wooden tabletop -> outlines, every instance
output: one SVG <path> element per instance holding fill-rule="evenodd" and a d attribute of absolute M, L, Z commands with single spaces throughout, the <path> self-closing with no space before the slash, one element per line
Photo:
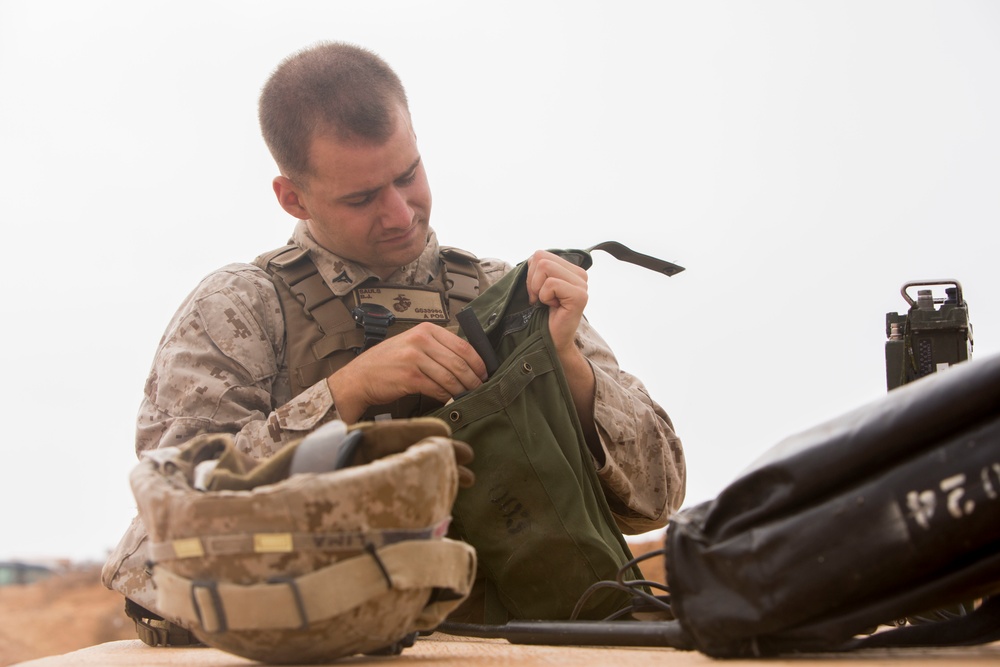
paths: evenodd
<path fill-rule="evenodd" d="M 447 665 L 451 667 L 516 665 L 525 667 L 563 665 L 570 667 L 603 667 L 625 665 L 629 667 L 660 666 L 680 667 L 714 665 L 733 667 L 748 665 L 791 665 L 806 667 L 838 661 L 848 662 L 854 667 L 895 665 L 910 667 L 997 666 L 1000 662 L 1000 642 L 978 647 L 939 649 L 873 649 L 846 654 L 797 656 L 763 660 L 734 660 L 718 661 L 699 653 L 660 648 L 581 647 L 516 645 L 500 639 L 472 639 L 435 634 L 421 639 L 397 657 L 355 657 L 341 659 L 329 664 L 342 665 L 397 665 L 401 667 L 428 667 Z M 212 648 L 151 648 L 136 640 L 124 640 L 102 644 L 59 656 L 53 656 L 20 663 L 15 667 L 83 667 L 100 665 L 106 667 L 234 667 L 259 664 Z"/>

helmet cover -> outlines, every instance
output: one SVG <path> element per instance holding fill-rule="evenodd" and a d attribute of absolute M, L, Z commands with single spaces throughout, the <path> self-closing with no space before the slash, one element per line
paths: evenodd
<path fill-rule="evenodd" d="M 469 594 L 475 570 L 475 551 L 468 545 L 445 538 L 459 482 L 456 445 L 445 422 L 426 418 L 330 427 L 336 438 L 353 432 L 346 468 L 289 474 L 304 467 L 295 455 L 303 440 L 293 441 L 267 460 L 256 461 L 238 451 L 230 434 L 202 434 L 181 446 L 150 451 L 133 471 L 130 479 L 141 518 L 149 534 L 152 576 L 157 592 L 157 611 L 180 619 L 204 644 L 252 659 L 276 663 L 325 661 L 358 653 L 393 652 L 416 631 L 432 629 Z M 310 447 L 309 465 L 315 469 L 316 447 Z M 342 447 L 337 459 L 346 460 Z"/>

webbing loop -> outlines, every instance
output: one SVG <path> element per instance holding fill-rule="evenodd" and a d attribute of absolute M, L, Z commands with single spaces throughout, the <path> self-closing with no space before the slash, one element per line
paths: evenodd
<path fill-rule="evenodd" d="M 224 632 L 228 629 L 224 606 L 218 588 L 217 582 L 205 580 L 192 580 L 191 585 L 191 602 L 199 625 L 208 632 Z M 207 623 L 202 610 L 205 601 L 211 602 L 215 623 L 211 625 Z M 208 597 L 198 594 L 201 589 L 208 591 Z"/>
<path fill-rule="evenodd" d="M 303 630 L 307 629 L 309 624 L 308 616 L 301 591 L 295 578 L 286 576 L 277 576 L 267 580 L 267 584 L 283 584 L 288 586 L 292 594 L 293 599 L 301 620 L 301 624 L 298 629 Z"/>

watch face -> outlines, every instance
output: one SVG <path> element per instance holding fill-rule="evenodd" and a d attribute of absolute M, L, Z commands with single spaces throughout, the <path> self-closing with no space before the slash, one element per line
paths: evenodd
<path fill-rule="evenodd" d="M 373 303 L 365 303 L 356 307 L 352 310 L 352 314 L 356 322 L 361 325 L 385 322 L 384 326 L 390 325 L 395 321 L 395 317 L 391 311 L 384 306 Z"/>

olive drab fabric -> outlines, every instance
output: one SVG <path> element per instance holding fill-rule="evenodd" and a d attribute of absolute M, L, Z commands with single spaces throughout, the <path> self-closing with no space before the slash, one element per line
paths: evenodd
<path fill-rule="evenodd" d="M 423 418 L 341 427 L 344 434 L 361 432 L 356 455 L 344 458 L 347 467 L 289 474 L 296 466 L 296 450 L 304 440 L 291 443 L 266 461 L 256 461 L 234 449 L 231 434 L 206 434 L 179 447 L 161 448 L 145 455 L 130 477 L 141 520 L 148 530 L 150 569 L 156 595 L 154 610 L 190 629 L 204 644 L 252 659 L 270 662 L 313 662 L 396 647 L 415 631 L 433 629 L 469 593 L 475 571 L 475 552 L 470 546 L 445 537 L 459 480 L 454 444 L 445 423 Z"/>
<path fill-rule="evenodd" d="M 500 367 L 483 385 L 431 414 L 449 422 L 456 437 L 470 443 L 477 454 L 471 466 L 477 477 L 477 485 L 459 492 L 454 511 L 454 534 L 476 547 L 481 573 L 486 579 L 484 622 L 503 623 L 510 619 L 569 619 L 584 592 L 596 582 L 613 579 L 633 556 L 614 521 L 598 479 L 565 378 L 548 331 L 548 307 L 530 305 L 525 284 L 526 262 L 491 286 L 469 306 L 495 352 Z M 589 598 L 578 618 L 604 618 L 629 603 L 628 594 L 603 590 Z M 587 269 L 590 255 L 576 251 Z"/>

